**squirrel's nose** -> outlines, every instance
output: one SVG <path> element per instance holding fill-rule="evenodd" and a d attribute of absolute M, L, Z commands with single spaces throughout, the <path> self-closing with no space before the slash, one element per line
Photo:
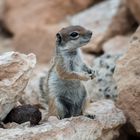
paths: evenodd
<path fill-rule="evenodd" d="M 88 31 L 88 35 L 91 36 L 92 36 L 92 31 Z"/>

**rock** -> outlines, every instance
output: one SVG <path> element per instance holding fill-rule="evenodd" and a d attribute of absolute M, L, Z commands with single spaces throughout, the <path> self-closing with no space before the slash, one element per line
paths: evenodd
<path fill-rule="evenodd" d="M 60 0 L 50 0 L 52 1 L 44 0 L 39 0 L 41 1 L 35 0 L 29 0 L 31 1 L 25 0 L 6 0 L 6 7 L 3 20 L 4 20 L 9 30 L 14 34 L 21 31 L 22 30 L 24 31 L 28 25 L 34 26 L 35 25 L 40 26 L 38 25 L 45 24 L 50 24 L 59 22 L 65 18 L 66 16 L 71 15 L 84 9 L 88 7 L 97 1 L 98 0 L 85 0 L 87 1 L 81 0 L 66 0 L 68 1 Z"/>
<path fill-rule="evenodd" d="M 85 53 L 82 51 L 83 55 L 82 53 L 82 56 L 85 61 L 87 65 L 91 66 L 93 63 L 94 58 L 95 60 L 95 56 L 94 55 Z"/>
<path fill-rule="evenodd" d="M 93 38 L 89 44 L 82 48 L 86 52 L 94 52 L 95 50 L 98 51 L 98 49 L 96 45 L 96 42 L 100 42 L 98 41 L 102 40 L 102 34 L 108 29 L 114 15 L 116 14 L 119 4 L 121 0 L 115 0 L 117 1 L 111 0 L 107 0 L 109 1 L 104 1 L 90 8 L 85 11 L 81 12 L 80 13 L 76 15 L 71 18 L 70 23 L 75 25 L 76 24 L 81 25 L 87 28 L 88 28 L 93 31 Z M 94 18 L 91 18 L 92 17 Z"/>
<path fill-rule="evenodd" d="M 119 97 L 117 101 L 117 103 L 118 107 L 122 109 L 124 112 L 127 118 L 128 122 L 129 123 L 134 127 L 136 132 L 140 133 L 140 26 L 134 35 L 133 35 L 129 45 L 129 48 L 127 52 L 118 62 L 116 68 L 114 77 L 117 83 L 118 87 Z"/>
<path fill-rule="evenodd" d="M 40 83 L 41 79 L 47 75 L 48 69 L 49 66 L 43 65 L 37 65 L 37 66 L 34 70 L 31 77 L 30 78 L 28 83 L 26 87 L 22 93 L 22 98 L 20 99 L 20 103 L 24 105 L 24 104 L 28 104 L 37 106 L 40 110 L 42 114 L 42 121 L 47 121 L 48 119 L 48 106 L 46 102 L 42 97 L 42 93 L 40 87 Z"/>
<path fill-rule="evenodd" d="M 139 24 L 140 22 L 140 1 L 138 0 L 132 0 L 134 1 L 130 0 L 125 0 L 128 2 L 126 3 L 133 15 L 137 21 Z"/>
<path fill-rule="evenodd" d="M 15 105 L 17 100 L 21 97 L 21 91 L 23 91 L 26 86 L 31 74 L 32 70 L 35 66 L 36 61 L 35 56 L 36 55 L 32 54 L 26 55 L 15 52 L 9 52 L 0 56 L 0 120 L 3 120 L 5 117 Z"/>
<path fill-rule="evenodd" d="M 96 46 L 96 50 L 94 51 L 98 52 L 102 52 L 103 47 L 102 49 L 104 43 L 111 38 L 117 35 L 122 35 L 127 34 L 133 32 L 134 32 L 134 31 L 137 27 L 138 26 L 136 21 L 133 16 L 130 10 L 127 6 L 127 2 L 125 0 L 122 0 L 121 2 L 120 0 L 120 4 L 117 10 L 115 15 L 113 16 L 112 20 L 107 29 L 103 34 L 102 37 L 101 37 L 95 42 Z"/>
<path fill-rule="evenodd" d="M 94 120 L 88 118 L 83 116 L 75 117 L 70 118 L 61 120 L 54 119 L 49 119 L 49 122 L 47 122 L 38 126 L 32 127 L 24 126 L 20 126 L 20 125 L 14 128 L 8 129 L 1 129 L 1 135 L 0 139 L 9 140 L 18 140 L 27 139 L 54 140 L 63 140 L 61 139 L 70 140 L 95 140 L 99 139 L 104 140 L 112 140 L 112 138 L 119 135 L 118 130 L 118 129 L 121 125 L 125 123 L 125 118 L 121 110 L 120 110 L 115 107 L 113 102 L 108 100 L 104 100 L 99 102 L 93 103 L 89 110 L 86 111 L 91 112 L 89 113 L 93 112 L 96 117 Z"/>
<path fill-rule="evenodd" d="M 48 71 L 46 68 L 46 64 L 45 66 L 37 66 L 39 67 L 35 69 L 25 89 L 23 92 L 22 97 L 20 101 L 22 104 L 26 104 L 37 105 L 39 108 L 42 114 L 42 121 L 46 120 L 44 121 L 48 120 L 48 106 L 45 100 L 44 99 L 43 97 L 42 99 L 42 93 L 40 88 L 40 84 L 41 78 L 46 76 Z"/>
<path fill-rule="evenodd" d="M 9 51 L 13 51 L 12 47 L 11 49 L 12 39 L 8 38 L 7 38 L 0 36 L 0 53 L 8 52 Z"/>
<path fill-rule="evenodd" d="M 90 102 L 94 102 L 103 99 L 109 99 L 116 100 L 116 99 L 118 95 L 117 90 L 117 86 L 115 81 L 113 77 L 114 72 L 117 59 L 118 60 L 120 56 L 121 55 L 116 55 L 104 54 L 106 55 L 102 55 L 102 56 L 95 59 L 94 59 L 92 68 L 95 70 L 95 78 L 86 82 L 85 83 L 86 88 L 88 92 L 88 98 Z"/>
<path fill-rule="evenodd" d="M 128 47 L 128 43 L 130 38 L 131 37 L 127 36 L 118 35 L 110 39 L 106 42 L 103 44 L 103 49 L 105 53 L 114 55 L 117 54 L 123 54 L 127 51 Z"/>
<path fill-rule="evenodd" d="M 30 121 L 30 124 L 31 126 L 38 125 L 42 117 L 41 113 L 37 107 L 29 104 L 25 104 L 27 105 L 22 105 L 15 107 L 10 111 L 6 117 L 3 122 L 6 124 L 10 122 L 15 122 L 19 124 L 20 124 Z"/>
<path fill-rule="evenodd" d="M 125 34 L 132 31 L 131 30 L 131 29 L 136 22 L 128 7 L 127 8 L 125 0 L 122 0 L 120 3 L 116 13 L 113 17 L 108 29 L 107 29 L 106 33 L 107 33 L 106 37 L 110 38 L 116 35 L 120 35 Z M 105 40 L 107 40 L 106 38 Z"/>
<path fill-rule="evenodd" d="M 112 18 L 116 12 L 119 5 L 120 1 L 108 0 L 110 1 L 104 1 L 91 7 L 88 9 L 77 14 L 72 17 L 71 16 L 70 22 L 71 24 L 85 26 L 87 28 L 88 28 L 93 31 L 93 35 L 96 36 L 99 34 L 103 33 L 108 27 L 109 23 L 110 23 Z M 109 9 L 111 11 L 108 13 Z M 91 18 L 92 16 L 93 18 L 93 19 Z M 107 12 L 108 14 L 106 14 Z"/>
<path fill-rule="evenodd" d="M 33 27 L 29 27 L 25 30 L 24 31 L 17 34 L 15 36 L 13 40 L 13 44 L 12 45 L 15 50 L 16 51 L 27 54 L 32 52 L 33 53 L 36 55 L 38 61 L 38 65 L 40 63 L 46 63 L 50 62 L 51 58 L 53 57 L 55 46 L 55 36 L 58 31 L 65 25 L 51 25 L 46 27 L 47 26 L 36 27 L 38 26 Z"/>
<path fill-rule="evenodd" d="M 84 113 L 86 115 L 95 115 L 95 121 L 99 122 L 105 127 L 103 128 L 107 128 L 110 124 L 110 128 L 114 128 L 113 127 L 117 122 L 118 126 L 120 124 L 124 124 L 125 122 L 125 118 L 122 111 L 120 109 L 116 108 L 113 101 L 108 99 L 103 99 L 99 101 L 97 101 L 95 102 L 90 104 L 86 109 Z M 120 119 L 121 117 L 121 121 Z"/>

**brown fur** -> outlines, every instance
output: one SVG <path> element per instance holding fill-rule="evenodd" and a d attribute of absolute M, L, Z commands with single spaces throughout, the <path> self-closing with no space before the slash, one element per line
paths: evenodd
<path fill-rule="evenodd" d="M 58 64 L 56 67 L 56 69 L 59 74 L 59 76 L 63 79 L 67 79 L 72 80 L 76 79 L 83 80 L 88 80 L 87 77 L 86 78 L 84 74 L 80 74 L 77 72 L 78 73 L 74 72 L 68 72 L 64 71 L 64 70 L 61 66 L 61 64 Z"/>

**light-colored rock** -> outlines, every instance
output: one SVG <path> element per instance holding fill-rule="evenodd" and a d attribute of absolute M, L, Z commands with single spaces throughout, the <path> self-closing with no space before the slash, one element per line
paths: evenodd
<path fill-rule="evenodd" d="M 95 56 L 91 54 L 88 54 L 83 52 L 83 56 L 82 54 L 83 60 L 85 60 L 86 64 L 88 64 L 90 67 L 93 63 L 94 58 L 95 60 Z"/>
<path fill-rule="evenodd" d="M 96 2 L 97 0 L 54 0 L 29 0 L 6 0 L 6 7 L 4 15 L 4 20 L 7 26 L 11 32 L 15 34 L 16 33 L 22 31 L 20 30 L 25 30 L 28 25 L 34 26 L 35 25 L 40 26 L 38 25 L 45 24 L 50 24 L 54 23 L 59 22 L 66 17 L 66 16 L 71 15 L 86 8 Z"/>
<path fill-rule="evenodd" d="M 23 104 L 28 104 L 40 106 L 39 107 L 42 114 L 42 121 L 47 120 L 48 118 L 48 107 L 47 103 L 44 99 L 43 97 L 42 99 L 42 92 L 40 88 L 40 86 L 41 78 L 47 76 L 47 74 L 48 70 L 46 65 L 44 65 L 40 66 L 42 65 L 39 66 L 35 69 L 34 70 L 31 77 L 30 78 L 30 79 L 24 91 L 23 92 L 22 97 L 20 101 Z"/>
<path fill-rule="evenodd" d="M 22 99 L 25 104 L 33 104 L 31 105 L 37 104 L 41 104 L 41 99 L 42 101 L 41 94 L 42 94 L 40 90 L 40 79 L 45 76 L 47 75 L 48 69 L 47 70 L 46 65 L 42 65 L 44 66 L 39 66 L 35 69 L 34 70 L 31 77 L 30 78 L 30 79 L 24 91 L 22 92 L 24 92 L 22 96 Z"/>
<path fill-rule="evenodd" d="M 117 105 L 123 110 L 128 119 L 128 122 L 135 128 L 136 132 L 139 132 L 140 134 L 140 26 L 134 35 L 133 35 L 129 45 L 129 48 L 127 52 L 118 62 L 116 68 L 114 77 L 117 83 L 118 87 L 119 97 L 117 101 Z"/>
<path fill-rule="evenodd" d="M 119 136 L 118 129 L 121 125 L 125 123 L 125 118 L 121 110 L 117 109 L 112 101 L 107 100 L 103 100 L 99 102 L 97 102 L 92 104 L 87 113 L 92 113 L 96 116 L 94 120 L 88 118 L 83 116 L 75 117 L 67 119 L 60 120 L 60 121 L 55 118 L 49 119 L 49 122 L 33 127 L 28 127 L 28 125 L 20 125 L 17 127 L 14 126 L 14 128 L 8 129 L 1 129 L 0 138 L 0 140 L 21 140 L 25 139 L 36 140 L 63 140 L 61 139 L 70 140 L 112 140 L 113 136 Z"/>
<path fill-rule="evenodd" d="M 23 91 L 30 77 L 32 70 L 34 67 L 36 63 L 36 59 L 34 54 L 32 54 L 26 55 L 15 52 L 9 52 L 0 56 L 0 119 L 2 120 L 10 111 L 16 103 L 16 102 L 21 96 L 21 91 Z"/>
<path fill-rule="evenodd" d="M 13 48 L 11 47 L 12 39 L 11 38 L 7 38 L 3 37 L 0 35 L 0 53 L 9 52 L 9 51 L 13 51 Z"/>
<path fill-rule="evenodd" d="M 93 31 L 93 35 L 96 37 L 99 34 L 103 33 L 107 29 L 109 24 L 110 24 L 112 18 L 116 12 L 119 5 L 120 0 L 117 1 L 111 0 L 107 1 L 104 1 L 100 3 L 96 4 L 98 5 L 93 6 L 90 8 L 77 14 L 72 17 L 71 16 L 70 22 L 71 24 L 85 26 L 87 28 L 88 28 Z M 106 14 L 107 13 L 109 14 Z"/>
<path fill-rule="evenodd" d="M 105 53 L 114 55 L 117 54 L 123 54 L 127 51 L 128 47 L 128 43 L 130 38 L 129 36 L 123 36 L 120 35 L 116 36 L 110 39 L 106 42 L 103 44 L 103 49 Z"/>
<path fill-rule="evenodd" d="M 116 100 L 116 99 L 118 95 L 117 90 L 117 86 L 115 81 L 113 77 L 113 75 L 115 68 L 116 62 L 120 56 L 121 55 L 116 55 L 104 54 L 106 55 L 102 55 L 102 56 L 95 59 L 94 59 L 92 68 L 95 70 L 95 78 L 86 82 L 84 82 L 87 90 L 88 92 L 88 98 L 90 101 L 91 102 L 97 101 L 103 99 L 109 99 Z"/>
<path fill-rule="evenodd" d="M 137 27 L 137 23 L 132 14 L 130 10 L 127 6 L 127 4 L 126 0 L 122 0 L 121 2 L 120 0 L 120 4 L 115 15 L 113 16 L 112 20 L 107 29 L 102 36 L 103 37 L 101 37 L 97 40 L 95 44 L 96 44 L 96 50 L 94 51 L 98 52 L 102 52 L 103 47 L 102 49 L 104 43 L 111 38 L 117 35 L 122 35 L 127 34 L 133 32 L 134 32 L 134 31 Z"/>
<path fill-rule="evenodd" d="M 95 121 L 100 122 L 104 127 L 104 129 L 107 129 L 107 127 L 113 128 L 113 126 L 125 123 L 125 118 L 122 111 L 120 109 L 116 108 L 114 102 L 112 100 L 106 99 L 102 99 L 102 100 L 94 102 L 94 103 L 89 104 L 89 105 L 86 109 L 84 113 L 86 115 L 95 115 Z M 121 121 L 120 119 L 121 117 Z"/>
<path fill-rule="evenodd" d="M 108 28 L 112 20 L 112 17 L 116 14 L 120 1 L 121 0 L 107 0 L 109 1 L 104 1 L 88 9 L 87 10 L 80 13 L 72 17 L 70 23 L 72 24 L 76 24 L 81 25 L 87 28 L 88 28 L 93 31 L 93 38 L 89 44 L 82 48 L 86 52 L 92 52 L 96 50 L 94 49 L 98 49 L 96 45 L 98 44 L 95 42 L 100 42 L 98 41 L 102 40 L 102 35 Z"/>

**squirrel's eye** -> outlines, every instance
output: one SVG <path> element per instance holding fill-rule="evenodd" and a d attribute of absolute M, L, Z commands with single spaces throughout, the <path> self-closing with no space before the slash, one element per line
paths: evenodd
<path fill-rule="evenodd" d="M 75 32 L 73 32 L 69 35 L 73 38 L 78 38 L 79 37 L 79 33 Z"/>

